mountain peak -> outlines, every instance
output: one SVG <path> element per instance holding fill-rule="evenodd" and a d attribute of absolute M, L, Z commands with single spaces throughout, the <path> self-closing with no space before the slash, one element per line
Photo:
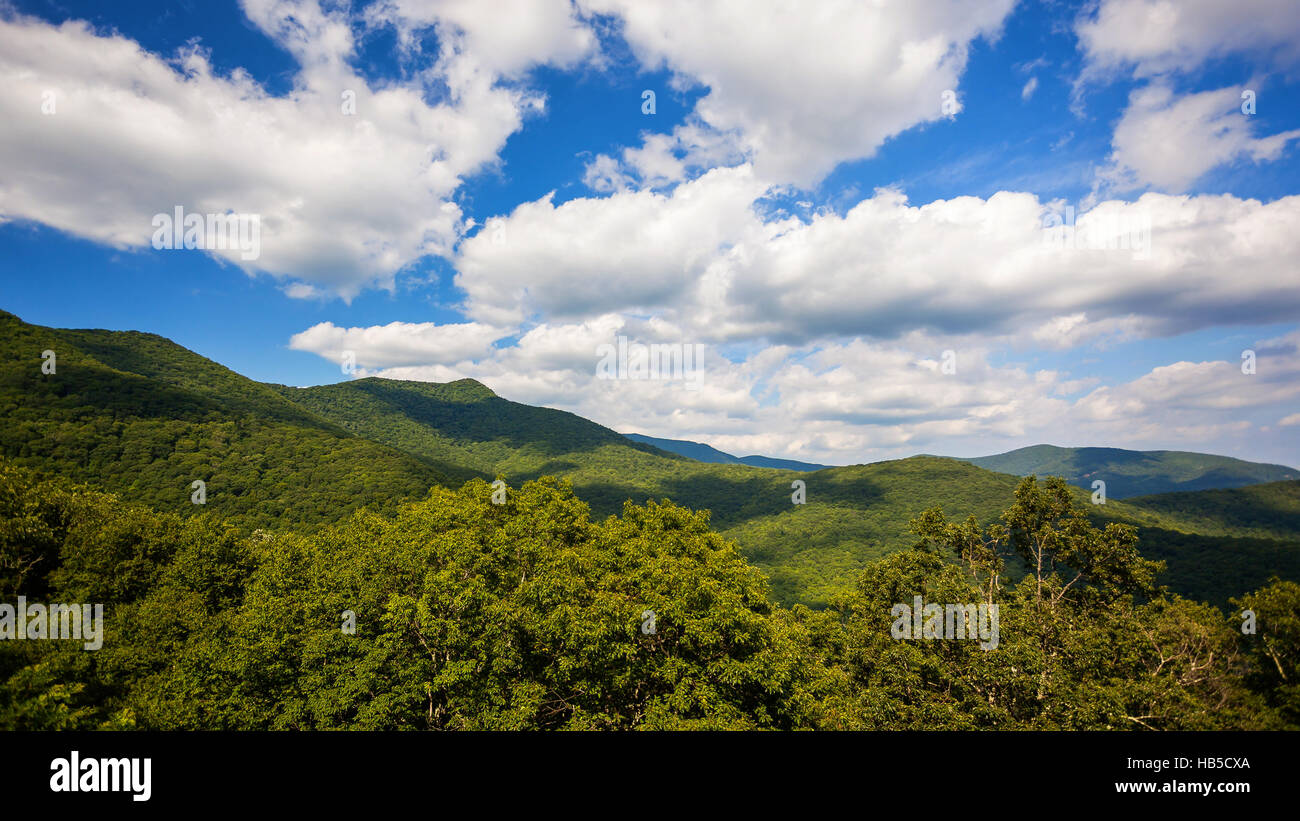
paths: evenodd
<path fill-rule="evenodd" d="M 482 383 L 472 378 L 463 378 L 442 384 L 447 390 L 464 397 L 469 401 L 480 401 L 497 397 L 494 391 Z"/>

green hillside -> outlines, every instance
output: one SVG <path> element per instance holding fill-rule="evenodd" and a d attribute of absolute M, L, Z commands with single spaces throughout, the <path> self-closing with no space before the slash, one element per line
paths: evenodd
<path fill-rule="evenodd" d="M 0 457 L 0 600 L 97 602 L 105 617 L 87 641 L 0 641 L 0 730 L 524 730 L 529 729 L 1154 730 L 1293 729 L 1299 726 L 1300 584 L 1274 581 L 1234 604 L 1258 613 L 1259 635 L 1246 635 L 1219 609 L 1163 594 L 1153 587 L 1159 568 L 1138 555 L 1129 528 L 1093 529 L 1063 481 L 1023 481 L 1003 511 L 1006 531 L 972 529 L 929 510 L 920 529 L 925 544 L 864 565 L 834 609 L 823 612 L 772 603 L 766 580 L 700 514 L 672 504 L 627 505 L 621 516 L 597 520 L 565 484 L 549 479 L 518 487 L 504 506 L 491 503 L 489 485 L 476 479 L 454 491 L 441 488 L 387 516 L 366 510 L 309 532 L 248 533 L 211 514 L 180 518 L 59 480 L 44 481 Z M 916 595 L 932 602 L 985 602 L 999 609 L 937 642 L 894 632 L 892 609 Z M 988 543 L 1025 560 L 1038 545 L 1048 552 L 1022 584 L 1009 583 Z"/>
<path fill-rule="evenodd" d="M 618 514 L 626 501 L 668 498 L 693 508 L 711 510 L 715 526 L 729 526 L 789 502 L 790 478 L 783 472 L 738 465 L 706 464 L 635 442 L 610 429 L 567 412 L 521 404 L 500 398 L 474 379 L 440 384 L 370 378 L 314 388 L 279 388 L 281 395 L 346 429 L 418 457 L 462 465 L 467 473 L 487 478 L 503 476 L 511 486 L 549 474 L 569 479 L 582 499 L 599 515 Z"/>
<path fill-rule="evenodd" d="M 1262 585 L 1272 575 L 1290 579 L 1300 578 L 1300 481 L 1285 481 L 1232 489 L 1162 494 L 1133 498 L 1105 507 L 1119 521 L 1132 522 L 1140 527 L 1143 553 L 1150 558 L 1165 560 L 1171 568 L 1166 580 L 1178 593 L 1222 606 L 1230 595 Z"/>
<path fill-rule="evenodd" d="M 1018 476 L 1037 475 L 1060 475 L 1073 485 L 1090 489 L 1094 480 L 1105 480 L 1108 498 L 1121 499 L 1136 496 L 1171 492 L 1231 488 L 1283 480 L 1300 479 L 1300 470 L 1282 465 L 1255 463 L 1224 456 L 1180 451 L 1138 451 L 1099 447 L 1068 448 L 1045 445 L 1036 445 L 1000 454 L 963 460 L 992 471 Z"/>
<path fill-rule="evenodd" d="M 627 500 L 668 499 L 691 508 L 710 511 L 712 526 L 738 543 L 747 557 L 771 576 L 774 595 L 782 601 L 825 606 L 835 594 L 845 592 L 863 564 L 911 545 L 907 524 L 920 510 L 936 504 L 963 519 L 968 513 L 989 524 L 1008 500 L 1017 480 L 949 459 L 926 457 L 829 469 L 811 473 L 696 461 L 632 441 L 604 427 L 568 413 L 509 402 L 471 379 L 442 385 L 371 378 L 307 389 L 281 388 L 282 394 L 348 429 L 415 455 L 468 464 L 487 478 L 503 474 L 512 486 L 548 474 L 571 480 L 576 493 L 600 515 L 618 514 Z M 807 504 L 792 503 L 792 481 L 805 481 Z"/>
<path fill-rule="evenodd" d="M 280 388 L 282 394 L 343 427 L 414 455 L 469 465 L 483 477 L 504 476 L 512 486 L 550 473 L 570 480 L 577 494 L 599 515 L 617 514 L 626 501 L 667 500 L 710 512 L 713 527 L 739 545 L 746 557 L 770 575 L 773 595 L 781 602 L 824 606 L 849 588 L 861 566 L 912 545 L 908 524 L 923 508 L 940 507 L 954 519 L 974 515 L 982 525 L 993 523 L 1016 485 L 1016 478 L 952 459 L 928 456 L 805 472 L 696 461 L 636 442 L 574 414 L 507 401 L 471 379 L 441 385 L 373 378 L 308 389 Z M 1163 580 L 1174 591 L 1217 603 L 1266 583 L 1271 574 L 1300 579 L 1300 526 L 1258 539 L 1212 516 L 1197 523 L 1112 499 L 1104 507 L 1087 504 L 1090 494 L 1078 489 L 1076 496 L 1097 523 L 1115 521 L 1140 527 L 1143 550 L 1169 564 Z M 805 481 L 807 504 L 793 505 L 791 483 Z"/>
<path fill-rule="evenodd" d="M 24 323 L 9 313 L 0 314 L 0 453 L 20 465 L 90 483 L 156 509 L 190 515 L 201 507 L 191 502 L 193 480 L 206 482 L 206 509 L 249 527 L 286 527 L 336 520 L 363 506 L 391 508 L 401 499 L 420 497 L 444 477 L 438 466 L 354 435 L 284 398 L 272 387 L 250 380 L 157 335 L 99 330 L 58 330 Z M 42 352 L 55 351 L 55 373 L 42 373 Z"/>
<path fill-rule="evenodd" d="M 770 576 L 772 595 L 781 602 L 824 606 L 849 589 L 863 565 L 913 545 L 908 523 L 926 508 L 939 507 L 950 517 L 992 524 L 1011 497 L 1017 479 L 958 460 L 927 456 L 809 472 L 700 462 L 635 441 L 574 414 L 507 401 L 473 379 L 440 384 L 370 378 L 309 389 L 259 384 L 156 335 L 92 330 L 65 331 L 30 325 L 1 313 L 0 404 L 6 423 L 0 434 L 0 455 L 19 465 L 85 482 L 162 511 L 188 516 L 200 511 L 189 499 L 194 478 L 207 482 L 206 510 L 248 528 L 299 529 L 344 519 L 360 506 L 392 511 L 400 501 L 423 497 L 435 485 L 458 487 L 467 480 L 505 477 L 511 489 L 543 476 L 563 477 L 597 517 L 621 514 L 625 504 L 667 499 L 708 515 L 712 526 Z M 1300 580 L 1299 481 L 1236 489 L 1169 494 L 1086 506 L 1093 521 L 1135 524 L 1144 554 L 1169 564 L 1162 580 L 1177 592 L 1217 604 L 1265 583 L 1271 575 Z M 41 373 L 41 352 L 50 348 L 58 354 L 56 374 Z M 792 504 L 794 481 L 806 486 L 806 504 Z M 1077 489 L 1076 500 L 1086 504 L 1089 493 Z"/>
<path fill-rule="evenodd" d="M 368 378 L 312 388 L 275 387 L 280 396 L 356 434 L 393 446 L 421 459 L 430 459 L 443 463 L 450 478 L 464 481 L 475 476 L 491 478 L 499 472 L 512 477 L 553 473 L 573 467 L 575 457 L 614 449 L 658 459 L 677 459 L 654 448 L 633 443 L 609 429 L 570 413 L 506 401 L 475 380 L 463 379 L 447 384 Z"/>
<path fill-rule="evenodd" d="M 775 596 L 781 601 L 801 601 L 817 607 L 831 601 L 864 564 L 910 546 L 916 539 L 908 534 L 908 523 L 924 508 L 940 506 L 946 515 L 961 520 L 972 514 L 983 524 L 991 524 L 1009 499 L 1017 481 L 1012 477 L 995 474 L 954 460 L 920 455 L 907 459 L 829 469 L 810 474 L 788 474 L 806 481 L 807 503 L 798 506 L 791 502 L 790 479 L 786 477 L 780 499 L 739 524 L 723 529 L 723 535 L 736 540 L 755 564 L 769 572 Z"/>
<path fill-rule="evenodd" d="M 1300 480 L 1267 483 L 1233 489 L 1170 493 L 1127 499 L 1126 504 L 1152 513 L 1188 532 L 1210 532 L 1265 539 L 1295 539 L 1300 532 Z"/>

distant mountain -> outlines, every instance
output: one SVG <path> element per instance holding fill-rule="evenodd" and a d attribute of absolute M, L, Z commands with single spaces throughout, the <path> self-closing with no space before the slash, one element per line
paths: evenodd
<path fill-rule="evenodd" d="M 622 434 L 639 443 L 648 444 L 663 450 L 681 455 L 700 462 L 730 464 L 745 464 L 750 466 L 807 472 L 821 470 L 831 466 L 792 460 L 755 455 L 740 457 L 721 451 L 706 444 L 685 440 L 658 438 L 635 433 Z"/>
<path fill-rule="evenodd" d="M 1300 479 L 1229 489 L 1178 492 L 1131 498 L 1094 507 L 1094 519 L 1137 525 L 1140 550 L 1148 558 L 1166 561 L 1169 569 L 1163 581 L 1181 595 L 1226 607 L 1230 590 L 1246 590 L 1263 585 L 1272 575 L 1295 580 L 1300 572 Z"/>
<path fill-rule="evenodd" d="M 1099 447 L 1066 448 L 1049 445 L 1036 445 L 1000 454 L 963 460 L 992 471 L 1017 475 L 1061 476 L 1074 485 L 1090 489 L 1094 480 L 1105 480 L 1107 497 L 1115 499 L 1179 491 L 1226 489 L 1277 481 L 1300 479 L 1300 470 L 1282 465 L 1258 463 L 1223 456 L 1181 451 L 1139 451 Z"/>
<path fill-rule="evenodd" d="M 812 472 L 829 468 L 834 466 L 811 463 L 795 460 L 777 458 L 758 455 L 738 457 L 740 462 L 750 466 L 806 472 Z"/>
<path fill-rule="evenodd" d="M 645 444 L 701 462 L 725 464 L 741 464 L 740 459 L 732 454 L 726 453 L 706 444 L 691 441 L 661 438 L 634 433 L 621 434 L 632 441 Z"/>

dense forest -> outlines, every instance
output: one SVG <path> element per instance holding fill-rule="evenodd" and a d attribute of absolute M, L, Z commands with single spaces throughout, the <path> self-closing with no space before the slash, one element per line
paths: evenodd
<path fill-rule="evenodd" d="M 0 311 L 0 453 L 16 464 L 73 479 L 162 511 L 188 516 L 204 511 L 245 529 L 312 529 L 342 520 L 361 507 L 392 514 L 401 502 L 422 499 L 433 486 L 458 487 L 470 478 L 503 478 L 516 485 L 545 476 L 565 478 L 597 517 L 620 513 L 625 502 L 667 498 L 692 509 L 709 511 L 713 528 L 736 543 L 750 562 L 768 574 L 775 601 L 821 608 L 852 588 L 863 564 L 909 547 L 907 524 L 921 510 L 938 505 L 956 519 L 972 515 L 984 526 L 995 522 L 1018 479 L 957 460 L 927 456 L 808 472 L 700 462 L 638 442 L 574 414 L 507 401 L 473 379 L 441 384 L 367 378 L 308 389 L 257 383 L 155 334 L 45 328 Z M 1168 565 L 1161 581 L 1173 592 L 1226 608 L 1229 598 L 1260 588 L 1273 576 L 1300 581 L 1300 480 L 1106 502 L 1088 508 L 1094 524 L 1120 523 L 1138 526 L 1145 554 Z M 1165 477 L 1219 470 L 1226 460 L 1205 455 L 1200 469 L 1190 463 L 1192 453 L 1161 457 Z M 1021 454 L 1038 457 L 1097 450 L 1114 459 L 1110 449 L 1041 449 Z M 56 373 L 43 374 L 41 353 L 49 349 L 58 355 Z M 793 505 L 791 484 L 798 479 L 806 484 L 806 504 Z M 193 481 L 206 483 L 205 505 L 191 504 Z M 1022 571 L 1014 562 L 1007 568 L 1013 579 Z M 1087 490 L 1074 489 L 1077 500 L 1087 501 Z"/>
<path fill-rule="evenodd" d="M 492 503 L 493 487 L 475 478 L 456 491 L 440 488 L 389 516 L 364 509 L 314 532 L 247 533 L 208 514 L 185 518 L 128 504 L 114 496 L 40 477 L 4 462 L 0 466 L 0 598 L 105 604 L 103 646 L 93 653 L 69 641 L 0 641 L 0 725 L 7 728 L 294 729 L 798 729 L 1150 729 L 1297 728 L 1300 716 L 1300 584 L 1279 580 L 1232 603 L 1255 615 L 1256 632 L 1244 634 L 1238 614 L 1156 591 L 1160 564 L 1142 558 L 1132 526 L 1094 527 L 1061 479 L 1021 481 L 997 524 L 987 528 L 928 509 L 911 523 L 912 547 L 863 566 L 854 588 L 820 611 L 773 604 L 765 577 L 699 513 L 671 503 L 626 504 L 620 515 L 595 521 L 567 482 L 547 478 L 508 490 L 504 505 Z M 997 605 L 996 647 L 984 650 L 981 642 L 895 638 L 894 608 L 919 596 L 927 602 Z M 1009 557 L 1030 569 L 1013 585 L 1002 576 Z"/>

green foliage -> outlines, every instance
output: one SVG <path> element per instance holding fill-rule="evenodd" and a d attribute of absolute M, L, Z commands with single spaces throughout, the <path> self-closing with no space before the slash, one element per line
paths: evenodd
<path fill-rule="evenodd" d="M 432 487 L 503 476 L 515 485 L 546 476 L 564 477 L 598 517 L 620 513 L 627 502 L 667 499 L 711 514 L 711 524 L 769 576 L 774 600 L 823 608 L 853 587 L 863 565 L 909 547 L 908 520 L 919 510 L 937 506 L 960 519 L 972 515 L 982 527 L 995 522 L 1017 479 L 950 459 L 924 457 L 806 472 L 698 462 L 635 441 L 573 414 L 509 402 L 473 380 L 436 384 L 367 378 L 312 389 L 258 384 L 153 334 L 41 328 L 0 312 L 0 408 L 8 423 L 0 429 L 0 454 L 23 466 L 94 485 L 161 511 L 188 517 L 206 511 L 244 529 L 308 529 L 345 520 L 361 507 L 392 514 L 401 502 L 423 498 Z M 1223 607 L 1229 597 L 1259 588 L 1273 576 L 1300 580 L 1300 481 L 1229 490 L 1142 497 L 1088 508 L 1093 523 L 1136 526 L 1145 557 L 1167 563 L 1163 583 L 1176 593 Z M 1125 470 L 1164 470 L 1182 480 L 1200 470 L 1192 455 L 1162 452 L 1154 466 L 1133 457 Z M 38 560 L 39 550 L 27 559 L 0 554 L 0 574 L 25 573 L 16 562 Z M 42 375 L 40 353 L 49 347 L 58 353 L 58 374 Z M 791 505 L 791 481 L 807 481 L 807 505 Z M 207 482 L 207 505 L 191 504 L 191 482 Z M 1025 570 L 1019 558 L 1008 552 L 1006 574 L 1013 583 Z M 1036 448 L 1012 453 L 1068 452 L 1073 460 L 1088 450 Z M 40 527 L 40 523 L 17 516 L 14 528 Z M 1112 457 L 1133 452 L 1096 449 Z"/>
<path fill-rule="evenodd" d="M 995 520 L 1017 479 L 957 460 L 927 456 L 806 473 L 686 459 L 637 442 L 572 414 L 508 402 L 471 379 L 441 385 L 372 378 L 309 389 L 280 389 L 283 395 L 349 430 L 437 464 L 446 473 L 460 478 L 504 476 L 517 482 L 555 474 L 571 481 L 578 495 L 602 516 L 620 511 L 624 502 L 665 498 L 711 512 L 713 525 L 740 545 L 749 560 L 769 574 L 775 600 L 821 608 L 852 587 L 862 565 L 908 547 L 907 521 L 918 510 L 934 506 L 987 525 Z M 1300 521 L 1279 518 L 1272 529 L 1242 527 L 1231 521 L 1261 500 L 1255 488 L 1243 488 L 1237 504 L 1229 496 L 1206 506 L 1206 514 L 1196 519 L 1151 503 L 1156 496 L 1088 508 L 1095 524 L 1113 522 L 1138 527 L 1146 554 L 1169 565 L 1163 581 L 1175 592 L 1224 606 L 1229 596 L 1259 587 L 1273 574 L 1300 580 Z M 1180 479 L 1206 474 L 1189 455 L 1162 451 L 1155 466 L 1132 459 L 1127 470 L 1163 470 Z M 809 489 L 807 505 L 791 505 L 791 481 L 806 480 Z M 1134 453 L 1110 449 L 1063 449 L 1043 447 L 1013 453 L 1102 451 L 1113 456 Z M 1007 569 L 1013 580 L 1024 570 L 1013 557 Z M 1196 511 L 1198 493 L 1179 503 Z M 456 473 L 452 465 L 468 465 L 471 473 Z M 1075 498 L 1083 501 L 1089 494 L 1076 489 Z"/>
<path fill-rule="evenodd" d="M 848 631 L 845 662 L 852 677 L 853 726 L 869 729 L 1183 729 L 1278 728 L 1285 721 L 1247 681 L 1240 643 L 1217 609 L 1173 597 L 1149 597 L 1157 566 L 1138 557 L 1130 530 L 1116 524 L 1094 529 L 1058 478 L 1040 488 L 1032 478 L 1023 481 L 1001 523 L 982 530 L 972 517 L 962 524 L 949 523 L 937 509 L 928 510 L 912 524 L 921 539 L 914 549 L 867 567 L 854 594 L 837 604 Z M 973 641 L 893 640 L 889 633 L 889 604 L 907 601 L 916 594 L 928 602 L 997 604 L 999 611 L 999 643 L 988 651 Z M 1000 551 L 1010 545 L 1030 569 L 1014 587 L 1002 584 Z M 945 553 L 961 556 L 960 566 L 942 560 Z"/>
<path fill-rule="evenodd" d="M 1240 488 L 1171 493 L 1127 499 L 1125 505 L 1158 516 L 1162 522 L 1188 533 L 1210 533 L 1294 542 L 1300 531 L 1300 480 L 1265 483 Z"/>
<path fill-rule="evenodd" d="M 1235 618 L 1249 609 L 1255 616 L 1255 633 L 1244 635 L 1242 641 L 1246 648 L 1248 680 L 1253 689 L 1264 694 L 1269 704 L 1277 708 L 1291 725 L 1300 725 L 1300 584 L 1274 579 L 1270 585 L 1254 593 L 1232 600 L 1236 611 L 1229 619 L 1235 626 L 1245 623 Z"/>
<path fill-rule="evenodd" d="M 19 464 L 87 482 L 164 511 L 190 516 L 205 509 L 248 527 L 307 525 L 336 520 L 363 506 L 394 508 L 400 499 L 418 498 L 444 477 L 437 467 L 385 446 L 358 437 L 280 397 L 274 389 L 241 376 L 157 336 L 130 332 L 56 330 L 27 324 L 0 311 L 0 415 L 7 421 L 0 429 L 0 454 Z M 202 479 L 207 485 L 207 502 L 203 508 L 191 502 L 191 482 Z M 42 351 L 56 352 L 56 373 L 41 373 Z"/>
<path fill-rule="evenodd" d="M 595 521 L 566 481 L 546 477 L 509 490 L 505 504 L 492 504 L 492 487 L 475 478 L 456 491 L 440 488 L 389 516 L 364 509 L 313 532 L 246 533 L 209 515 L 182 517 L 125 504 L 117 497 L 40 478 L 0 460 L 0 509 L 5 557 L 41 557 L 5 577 L 5 595 L 105 604 L 104 647 L 91 653 L 72 641 L 0 641 L 0 726 L 9 729 L 856 729 L 1158 729 L 1295 727 L 1300 585 L 1279 582 L 1240 601 L 1259 613 L 1260 634 L 1243 636 L 1220 610 L 1153 591 L 1156 566 L 1137 555 L 1131 527 L 1094 528 L 1061 480 L 1020 482 L 999 524 L 951 523 L 935 508 L 910 523 L 913 547 L 862 567 L 855 587 L 822 612 L 772 605 L 765 579 L 728 540 L 710 530 L 708 515 L 668 503 L 626 504 L 620 515 Z M 919 595 L 929 602 L 998 604 L 999 646 L 985 651 L 977 641 L 897 639 L 891 635 L 892 608 Z M 1007 584 L 1002 574 L 1013 553 L 1029 570 L 1018 584 Z"/>

